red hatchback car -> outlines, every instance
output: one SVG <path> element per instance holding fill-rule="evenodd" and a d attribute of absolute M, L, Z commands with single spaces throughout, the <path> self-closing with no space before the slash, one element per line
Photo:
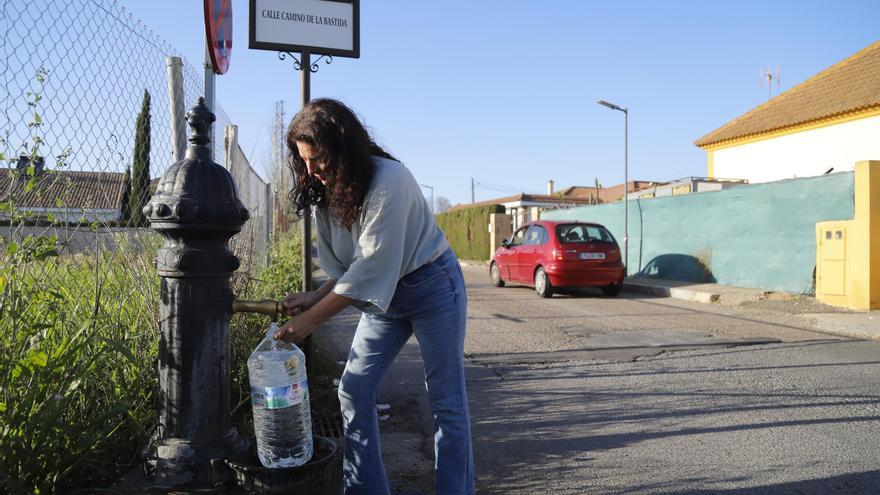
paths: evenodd
<path fill-rule="evenodd" d="M 620 248 L 611 233 L 601 224 L 565 221 L 535 221 L 527 224 L 516 230 L 510 239 L 505 239 L 490 261 L 490 275 L 494 286 L 501 287 L 509 282 L 533 285 L 540 296 L 551 297 L 557 288 L 569 288 L 592 287 L 600 288 L 606 296 L 615 296 L 619 294 L 625 274 L 625 268 L 622 262 Z"/>

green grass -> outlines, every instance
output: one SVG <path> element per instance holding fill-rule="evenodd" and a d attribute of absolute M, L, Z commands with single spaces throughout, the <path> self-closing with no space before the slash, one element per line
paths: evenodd
<path fill-rule="evenodd" d="M 56 239 L 38 237 L 4 245 L 5 255 L 0 261 L 0 451 L 0 484 L 7 493 L 50 493 L 91 483 L 107 483 L 124 467 L 137 462 L 137 450 L 131 446 L 144 443 L 157 419 L 152 406 L 156 371 L 158 277 L 147 272 L 151 258 L 150 253 L 106 255 L 91 257 L 58 257 L 53 248 Z"/>

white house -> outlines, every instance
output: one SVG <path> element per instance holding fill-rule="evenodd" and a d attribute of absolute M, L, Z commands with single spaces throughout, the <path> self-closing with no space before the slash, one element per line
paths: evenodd
<path fill-rule="evenodd" d="M 697 140 L 695 144 L 708 152 L 708 176 L 746 179 L 752 183 L 819 175 L 832 171 L 851 170 L 858 160 L 880 159 L 880 42 L 876 42 L 866 48 L 717 129 Z"/>

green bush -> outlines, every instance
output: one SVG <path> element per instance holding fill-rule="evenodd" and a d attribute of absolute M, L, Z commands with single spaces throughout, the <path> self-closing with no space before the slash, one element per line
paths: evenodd
<path fill-rule="evenodd" d="M 490 237 L 488 231 L 489 215 L 493 213 L 505 213 L 502 205 L 489 205 L 458 209 L 437 215 L 437 222 L 441 229 L 445 232 L 447 239 L 458 258 L 470 260 L 488 260 L 490 256 Z"/>

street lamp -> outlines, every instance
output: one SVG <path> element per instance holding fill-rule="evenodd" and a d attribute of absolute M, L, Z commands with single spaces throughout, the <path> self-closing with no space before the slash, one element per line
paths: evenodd
<path fill-rule="evenodd" d="M 431 186 L 426 185 L 422 184 L 418 184 L 422 187 L 430 189 L 431 193 L 431 202 L 430 206 L 431 210 L 431 213 L 434 214 L 434 188 Z"/>
<path fill-rule="evenodd" d="M 627 108 L 619 106 L 604 100 L 598 100 L 597 103 L 611 109 L 623 112 L 625 117 L 625 155 L 624 174 L 625 178 L 624 185 L 625 229 L 624 236 L 624 262 L 627 274 L 629 269 L 628 260 L 628 112 Z"/>

